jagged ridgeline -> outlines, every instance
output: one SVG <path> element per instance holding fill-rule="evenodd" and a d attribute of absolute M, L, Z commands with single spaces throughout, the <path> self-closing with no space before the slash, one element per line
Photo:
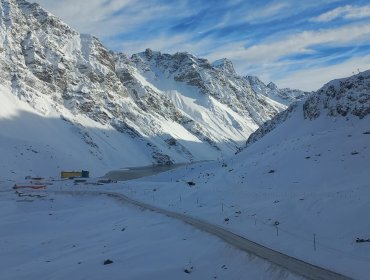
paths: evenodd
<path fill-rule="evenodd" d="M 70 126 L 74 126 L 94 157 L 100 160 L 108 160 L 106 154 L 128 164 L 136 159 L 127 156 L 127 141 L 133 143 L 130 149 L 134 153 L 136 145 L 143 159 L 138 163 L 171 163 L 215 158 L 234 153 L 259 126 L 283 110 L 292 102 L 303 97 L 305 92 L 287 89 L 278 89 L 272 82 L 267 86 L 256 77 L 237 75 L 230 60 L 222 59 L 213 63 L 188 53 L 165 54 L 148 49 L 144 52 L 130 56 L 108 50 L 95 36 L 79 33 L 38 5 L 22 0 L 1 0 L 0 37 L 1 44 L 0 55 L 1 62 L 0 84 L 23 102 L 28 103 L 36 113 L 47 117 L 51 115 L 56 116 Z M 114 155 L 107 150 L 113 145 Z M 117 139 L 112 142 L 112 130 Z M 106 130 L 102 134 L 96 130 Z M 119 137 L 124 137 L 125 141 L 121 141 Z"/>
<path fill-rule="evenodd" d="M 305 99 L 290 105 L 287 110 L 280 113 L 270 120 L 266 122 L 250 136 L 247 142 L 247 146 L 251 145 L 259 140 L 288 120 L 294 118 L 298 118 L 303 117 L 303 119 L 313 121 L 319 119 L 324 119 L 328 117 L 335 120 L 340 117 L 348 119 L 352 117 L 363 119 L 370 114 L 370 69 L 358 74 L 347 78 L 337 79 L 329 82 L 316 92 L 312 94 Z"/>

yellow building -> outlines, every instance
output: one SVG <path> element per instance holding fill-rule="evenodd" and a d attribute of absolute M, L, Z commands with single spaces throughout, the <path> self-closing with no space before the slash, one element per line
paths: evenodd
<path fill-rule="evenodd" d="M 62 171 L 61 173 L 61 177 L 62 179 L 71 178 L 80 177 L 82 176 L 82 172 L 68 171 Z"/>

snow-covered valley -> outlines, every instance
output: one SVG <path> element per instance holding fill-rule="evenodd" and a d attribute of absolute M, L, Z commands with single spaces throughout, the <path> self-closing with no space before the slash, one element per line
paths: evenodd
<path fill-rule="evenodd" d="M 88 191 L 96 191 L 121 193 L 138 200 L 166 209 L 194 217 L 198 217 L 265 246 L 312 264 L 316 265 L 355 279 L 367 279 L 369 269 L 367 264 L 370 259 L 368 236 L 370 229 L 366 219 L 366 214 L 369 210 L 369 179 L 368 170 L 370 158 L 369 141 L 370 133 L 368 108 L 369 96 L 368 83 L 369 71 L 350 78 L 331 82 L 307 100 L 293 105 L 286 111 L 260 127 L 249 139 L 245 148 L 236 155 L 228 158 L 221 158 L 217 161 L 186 165 L 162 174 L 130 181 L 95 186 L 90 184 L 75 184 L 71 181 L 54 182 L 47 190 Z M 3 190 L 9 190 L 15 181 L 3 180 L 1 184 Z M 194 279 L 204 279 L 199 275 L 193 274 Z M 260 274 L 263 280 L 273 277 Z M 240 274 L 236 274 L 230 279 L 238 279 Z M 285 274 L 276 279 L 289 276 Z"/>
<path fill-rule="evenodd" d="M 259 243 L 317 265 L 339 272 L 357 279 L 367 279 L 369 268 L 367 264 L 370 259 L 369 250 L 369 243 L 357 243 L 356 238 L 368 239 L 370 229 L 366 219 L 366 214 L 369 210 L 369 179 L 368 172 L 370 155 L 368 134 L 369 119 L 344 121 L 323 120 L 322 129 L 300 130 L 287 135 L 286 131 L 269 139 L 274 141 L 280 136 L 283 141 L 271 142 L 267 140 L 256 143 L 233 159 L 211 163 L 191 166 L 154 177 L 125 183 L 112 189 L 140 200 L 208 220 L 249 238 Z"/>
<path fill-rule="evenodd" d="M 11 157 L 11 163 L 0 172 L 20 174 L 20 170 L 34 176 L 41 175 L 37 166 L 46 166 L 42 174 L 55 176 L 65 168 L 89 169 L 96 176 L 114 168 L 155 164 L 167 164 L 197 161 L 231 155 L 243 146 L 249 135 L 264 122 L 283 110 L 292 102 L 304 97 L 307 93 L 298 90 L 280 89 L 270 83 L 268 87 L 256 77 L 243 77 L 236 73 L 231 62 L 225 59 L 213 64 L 207 60 L 188 53 L 165 54 L 148 49 L 130 57 L 122 53 L 116 53 L 107 49 L 95 36 L 79 33 L 38 5 L 22 0 L 3 0 L 0 5 L 0 70 L 0 92 L 2 132 L 0 140 L 2 149 L 9 152 L 16 150 L 21 154 Z M 29 150 L 37 151 L 39 160 L 37 164 L 29 162 Z M 16 165 L 22 167 L 14 170 Z"/>
<path fill-rule="evenodd" d="M 1 226 L 0 230 L 1 242 L 0 260 L 1 278 L 10 280 L 29 279 L 190 279 L 243 279 L 247 277 L 255 279 L 301 279 L 300 277 L 253 256 L 236 250 L 217 238 L 194 229 L 190 226 L 174 221 L 169 218 L 120 203 L 105 197 L 68 195 L 37 192 L 41 197 L 30 197 L 26 192 L 23 197 L 13 193 L 2 191 L 0 196 Z M 114 263 L 103 265 L 106 260 L 110 260 Z"/>
<path fill-rule="evenodd" d="M 149 49 L 131 56 L 110 51 L 94 36 L 79 33 L 37 5 L 23 0 L 1 0 L 0 8 L 0 279 L 298 279 L 302 277 L 249 253 L 244 252 L 212 235 L 211 231 L 200 231 L 173 218 L 166 211 L 192 217 L 296 259 L 342 275 L 344 279 L 368 279 L 370 255 L 370 224 L 365 217 L 370 210 L 370 70 L 347 78 L 330 82 L 314 93 L 278 88 L 274 83 L 264 84 L 258 77 L 237 75 L 230 60 L 222 59 L 212 62 L 185 52 L 166 54 Z M 125 196 L 163 210 L 162 216 L 105 195 L 109 192 Z M 92 179 L 60 180 L 60 171 L 89 170 Z M 113 182 L 101 177 L 114 169 L 116 175 L 123 169 L 135 180 Z M 127 168 L 157 164 L 172 166 L 173 170 L 148 177 L 137 178 L 155 173 L 144 168 Z M 11 189 L 16 185 L 25 185 L 26 189 Z M 103 265 L 106 259 L 113 259 L 113 264 Z M 41 183 L 42 189 L 28 189 Z M 43 177 L 40 181 L 26 178 Z"/>
<path fill-rule="evenodd" d="M 125 194 L 138 200 L 209 221 L 266 246 L 311 263 L 356 279 L 367 279 L 370 271 L 367 264 L 370 259 L 369 250 L 369 225 L 366 221 L 366 214 L 369 210 L 369 172 L 370 152 L 369 148 L 370 122 L 368 111 L 369 93 L 369 71 L 356 76 L 330 83 L 309 99 L 293 106 L 287 111 L 261 127 L 250 139 L 245 149 L 235 156 L 213 162 L 190 165 L 155 176 L 117 184 L 103 189 Z M 78 189 L 95 190 L 94 187 L 83 186 Z"/>

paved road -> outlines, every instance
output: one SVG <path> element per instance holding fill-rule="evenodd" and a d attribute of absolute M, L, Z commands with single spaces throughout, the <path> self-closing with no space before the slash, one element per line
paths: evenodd
<path fill-rule="evenodd" d="M 113 192 L 93 191 L 56 191 L 56 193 L 79 194 L 84 195 L 88 194 L 93 195 L 105 195 L 125 203 L 129 203 L 137 206 L 146 209 L 162 214 L 189 224 L 198 229 L 206 232 L 218 237 L 239 249 L 257 256 L 297 274 L 309 279 L 320 280 L 350 280 L 351 278 L 334 272 L 308 263 L 281 253 L 249 240 L 228 230 L 216 225 L 214 225 L 204 220 L 179 213 L 174 212 L 133 199 L 125 195 Z"/>

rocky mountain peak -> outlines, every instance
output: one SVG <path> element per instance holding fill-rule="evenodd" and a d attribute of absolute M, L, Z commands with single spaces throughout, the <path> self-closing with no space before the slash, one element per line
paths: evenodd
<path fill-rule="evenodd" d="M 311 93 L 299 90 L 286 88 L 281 89 L 277 87 L 277 85 L 271 82 L 266 86 L 264 82 L 261 81 L 258 77 L 254 76 L 246 76 L 245 78 L 250 84 L 254 91 L 259 93 L 276 101 L 283 104 L 288 105 L 295 101 L 303 99 Z"/>
<path fill-rule="evenodd" d="M 236 74 L 233 64 L 229 59 L 225 58 L 219 60 L 217 60 L 212 63 L 212 66 L 221 70 L 228 74 Z"/>
<path fill-rule="evenodd" d="M 256 85 L 261 86 L 261 84 L 264 88 L 266 85 L 256 76 L 250 75 L 249 75 L 245 76 L 245 77 L 251 85 Z"/>
<path fill-rule="evenodd" d="M 313 122 L 323 120 L 326 122 L 325 117 L 328 116 L 329 118 L 347 120 L 352 116 L 362 119 L 370 115 L 370 70 L 369 70 L 347 78 L 334 80 L 328 83 L 316 92 L 311 94 L 305 99 L 294 103 L 288 107 L 288 109 L 280 113 L 259 127 L 247 140 L 247 146 L 257 141 L 286 121 L 295 117 L 301 119 L 303 114 L 304 118 Z"/>
<path fill-rule="evenodd" d="M 353 115 L 362 118 L 370 114 L 370 70 L 369 70 L 347 78 L 332 81 L 323 86 L 320 90 L 309 98 L 307 100 L 304 104 L 304 114 L 305 118 L 314 119 L 320 116 L 324 112 L 330 116 L 342 116 Z"/>
<path fill-rule="evenodd" d="M 270 82 L 267 86 L 268 88 L 275 91 L 279 89 L 278 88 L 276 84 L 272 82 Z"/>
<path fill-rule="evenodd" d="M 160 56 L 161 54 L 161 52 L 157 51 L 153 51 L 152 49 L 148 48 L 142 53 L 140 53 L 144 56 L 149 60 L 150 60 L 154 57 Z"/>
<path fill-rule="evenodd" d="M 218 63 L 211 65 L 208 60 L 185 52 L 166 54 L 149 49 L 129 57 L 125 54 L 112 52 L 101 43 L 98 38 L 88 34 L 80 34 L 54 16 L 44 10 L 38 5 L 31 4 L 23 0 L 2 0 L 0 7 L 1 12 L 0 25 L 0 42 L 3 47 L 0 53 L 0 82 L 15 95 L 29 104 L 41 114 L 70 115 L 67 122 L 85 131 L 83 138 L 92 150 L 92 154 L 101 157 L 103 153 L 85 127 L 86 119 L 97 127 L 115 131 L 134 142 L 144 143 L 140 153 L 147 153 L 153 163 L 164 163 L 215 158 L 221 153 L 232 154 L 257 127 L 287 107 L 275 101 L 264 93 L 266 87 L 261 81 L 262 90 L 258 91 L 252 87 L 250 82 L 236 73 L 230 60 L 223 59 Z M 46 99 L 52 105 L 43 107 Z"/>

